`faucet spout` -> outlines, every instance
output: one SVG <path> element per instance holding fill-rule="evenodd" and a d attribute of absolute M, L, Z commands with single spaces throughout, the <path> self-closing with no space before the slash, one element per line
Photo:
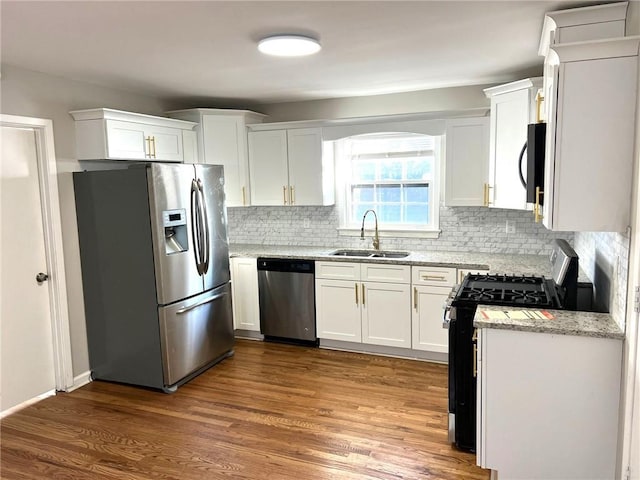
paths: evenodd
<path fill-rule="evenodd" d="M 364 226 L 366 217 L 369 212 L 373 213 L 375 221 L 375 231 L 374 236 L 372 242 L 373 247 L 375 250 L 379 250 L 380 246 L 378 223 L 377 215 L 375 211 L 369 208 L 364 214 L 362 219 L 361 234 L 361 238 L 364 239 Z"/>

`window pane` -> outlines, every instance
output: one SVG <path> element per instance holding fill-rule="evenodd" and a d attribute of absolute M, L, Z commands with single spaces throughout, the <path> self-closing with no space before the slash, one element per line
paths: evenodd
<path fill-rule="evenodd" d="M 358 160 L 352 161 L 352 179 L 354 182 L 371 181 L 376 180 L 376 161 Z"/>
<path fill-rule="evenodd" d="M 372 209 L 376 210 L 376 205 L 372 203 L 366 203 L 364 204 L 356 204 L 352 205 L 353 218 L 352 216 L 353 222 L 360 223 L 364 214 L 367 210 Z"/>
<path fill-rule="evenodd" d="M 407 161 L 407 170 L 406 179 L 411 180 L 417 180 L 426 179 L 430 177 L 432 173 L 432 157 L 422 157 L 424 158 L 412 159 Z"/>
<path fill-rule="evenodd" d="M 381 205 L 377 212 L 380 222 L 397 224 L 401 222 L 401 205 Z"/>
<path fill-rule="evenodd" d="M 405 222 L 412 224 L 429 224 L 429 210 L 428 205 L 407 205 L 404 207 L 405 217 Z"/>
<path fill-rule="evenodd" d="M 377 191 L 377 200 L 380 202 L 401 202 L 401 189 L 400 185 L 379 185 Z"/>
<path fill-rule="evenodd" d="M 412 202 L 427 203 L 429 199 L 429 189 L 428 185 L 423 184 L 419 185 L 405 185 L 405 202 Z"/>
<path fill-rule="evenodd" d="M 389 159 L 387 160 L 381 160 L 381 168 L 380 180 L 402 180 L 402 169 L 403 161 L 395 159 L 393 160 Z"/>
<path fill-rule="evenodd" d="M 374 189 L 373 185 L 354 185 L 352 188 L 352 200 L 354 203 L 369 202 L 373 202 L 374 198 Z"/>

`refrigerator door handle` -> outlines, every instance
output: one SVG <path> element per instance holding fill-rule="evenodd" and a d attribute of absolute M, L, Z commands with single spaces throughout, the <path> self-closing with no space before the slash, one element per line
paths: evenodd
<path fill-rule="evenodd" d="M 195 263 L 199 275 L 202 275 L 201 255 L 200 251 L 201 243 L 201 239 L 199 223 L 199 202 L 200 200 L 198 186 L 194 178 L 191 187 L 191 220 L 192 226 L 191 230 L 192 236 Z"/>
<path fill-rule="evenodd" d="M 209 222 L 204 191 L 202 183 L 198 178 L 197 182 L 201 200 L 200 204 L 202 221 L 201 226 L 203 226 L 203 240 L 202 271 L 204 275 L 208 272 L 210 260 L 210 239 Z"/>
<path fill-rule="evenodd" d="M 182 314 L 190 311 L 196 308 L 209 303 L 213 301 L 226 295 L 227 295 L 227 292 L 223 292 L 212 296 L 195 304 L 182 308 L 176 311 L 176 314 Z"/>

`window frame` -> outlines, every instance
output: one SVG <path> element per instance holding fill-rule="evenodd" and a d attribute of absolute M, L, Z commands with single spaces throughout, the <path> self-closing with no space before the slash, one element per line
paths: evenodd
<path fill-rule="evenodd" d="M 444 143 L 442 135 L 432 135 L 423 133 L 399 131 L 389 131 L 387 132 L 375 132 L 375 136 L 394 135 L 426 135 L 433 138 L 433 169 L 431 177 L 428 181 L 429 187 L 430 223 L 426 226 L 422 224 L 394 224 L 379 222 L 379 231 L 381 237 L 407 237 L 438 238 L 440 233 L 439 222 L 439 213 L 441 201 L 440 195 L 442 182 L 442 164 Z M 334 151 L 336 163 L 337 199 L 339 214 L 339 224 L 338 231 L 339 235 L 354 236 L 360 236 L 361 220 L 355 219 L 350 223 L 351 195 L 351 186 L 357 183 L 351 181 L 351 162 L 345 160 L 348 155 L 347 150 L 348 141 L 361 135 L 354 135 L 334 141 Z M 378 182 L 356 182 L 361 184 L 382 184 L 386 183 L 401 184 L 424 183 L 424 180 L 408 181 L 383 180 Z M 365 224 L 365 230 L 373 229 L 373 222 L 369 217 Z"/>

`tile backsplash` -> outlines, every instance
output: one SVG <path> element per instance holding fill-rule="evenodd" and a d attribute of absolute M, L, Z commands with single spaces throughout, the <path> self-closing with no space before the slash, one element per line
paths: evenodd
<path fill-rule="evenodd" d="M 579 256 L 582 270 L 587 274 L 594 284 L 596 307 L 602 311 L 609 311 L 620 327 L 624 329 L 625 324 L 630 236 L 626 233 L 598 232 L 575 232 L 575 249 Z"/>
<path fill-rule="evenodd" d="M 541 225 L 534 223 L 531 212 L 480 207 L 440 207 L 440 223 L 441 233 L 438 239 L 381 237 L 381 249 L 398 249 L 420 251 L 468 251 L 517 254 L 548 254 L 553 238 L 563 238 L 573 244 L 574 236 L 572 232 L 550 232 Z M 371 247 L 372 219 L 368 218 L 365 243 L 359 237 L 339 235 L 337 229 L 339 222 L 338 207 L 295 207 L 241 207 L 228 209 L 228 235 L 231 243 L 244 244 L 344 247 L 349 248 Z M 505 232 L 508 223 L 512 233 Z"/>

